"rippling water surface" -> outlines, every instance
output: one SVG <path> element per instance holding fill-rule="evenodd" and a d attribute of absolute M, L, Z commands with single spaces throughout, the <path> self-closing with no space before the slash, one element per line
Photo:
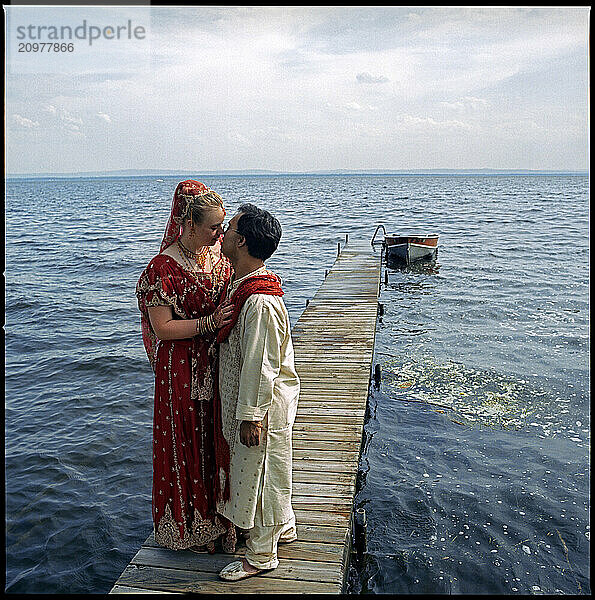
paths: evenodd
<path fill-rule="evenodd" d="M 584 177 L 532 176 L 278 176 L 274 177 L 212 177 L 205 182 L 223 195 L 230 216 L 242 202 L 251 201 L 278 215 L 284 230 L 281 246 L 268 265 L 284 278 L 287 304 L 293 325 L 333 264 L 340 240 L 370 239 L 377 224 L 384 223 L 388 232 L 425 231 L 441 233 L 438 261 L 434 268 L 399 270 L 390 267 L 379 298 L 386 310 L 378 325 L 374 361 L 382 367 L 382 385 L 372 389 L 356 507 L 365 507 L 368 524 L 368 551 L 351 566 L 349 588 L 352 593 L 456 593 L 589 594 L 589 480 L 590 468 L 588 179 Z M 136 179 L 9 181 L 6 186 L 6 591 L 14 593 L 107 593 L 151 529 L 151 486 L 152 376 L 141 341 L 134 288 L 142 269 L 158 249 L 177 180 Z"/>

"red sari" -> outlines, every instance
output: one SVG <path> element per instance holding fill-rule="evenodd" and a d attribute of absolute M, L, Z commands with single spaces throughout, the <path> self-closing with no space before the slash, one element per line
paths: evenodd
<path fill-rule="evenodd" d="M 155 383 L 153 445 L 153 474 L 152 507 L 156 541 L 165 547 L 179 549 L 208 545 L 221 536 L 225 551 L 232 551 L 235 544 L 235 528 L 227 520 L 216 514 L 217 492 L 219 485 L 215 453 L 216 421 L 214 413 L 215 388 L 217 379 L 217 347 L 214 333 L 188 339 L 157 341 L 154 359 Z M 213 274 L 203 273 L 196 275 L 184 269 L 174 258 L 161 254 L 153 258 L 139 279 L 137 290 L 140 311 L 146 314 L 148 306 L 171 305 L 174 318 L 191 319 L 211 314 L 217 306 L 224 283 L 230 274 L 230 266 L 225 257 L 220 258 L 226 263 Z M 151 325 L 146 319 L 144 326 Z"/>
<path fill-rule="evenodd" d="M 218 260 L 210 273 L 194 273 L 186 269 L 174 259 L 162 253 L 154 257 L 140 276 L 136 290 L 141 317 L 143 339 L 155 377 L 153 437 L 153 469 L 152 510 L 156 542 L 173 550 L 207 545 L 212 551 L 215 539 L 220 538 L 225 552 L 235 551 L 236 534 L 235 526 L 215 511 L 221 489 L 219 467 L 223 453 L 218 448 L 222 434 L 217 401 L 217 366 L 218 350 L 215 333 L 178 340 L 158 340 L 150 325 L 148 307 L 161 305 L 170 306 L 174 319 L 194 319 L 212 314 L 218 305 L 224 284 L 231 274 L 231 264 L 220 252 L 219 241 L 214 248 Z M 202 186 L 199 182 L 183 182 L 177 189 L 162 249 L 179 234 L 179 191 L 183 185 Z"/>

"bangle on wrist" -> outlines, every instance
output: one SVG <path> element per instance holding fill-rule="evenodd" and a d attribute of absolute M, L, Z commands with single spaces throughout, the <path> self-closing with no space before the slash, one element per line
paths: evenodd
<path fill-rule="evenodd" d="M 203 335 L 207 333 L 213 333 L 217 328 L 215 323 L 213 314 L 203 317 L 197 318 L 196 327 L 196 335 Z"/>

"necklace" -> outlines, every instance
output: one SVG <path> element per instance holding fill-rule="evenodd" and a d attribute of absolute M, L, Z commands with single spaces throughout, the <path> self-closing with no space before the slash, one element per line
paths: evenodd
<path fill-rule="evenodd" d="M 189 249 L 178 239 L 178 245 L 187 258 L 198 259 L 201 255 L 205 256 L 208 250 L 208 246 L 204 246 L 200 251 L 194 252 Z"/>
<path fill-rule="evenodd" d="M 199 252 L 193 252 L 184 246 L 178 238 L 177 244 L 180 254 L 184 261 L 193 272 L 198 272 L 204 269 L 207 255 L 210 249 L 208 246 L 203 247 Z"/>

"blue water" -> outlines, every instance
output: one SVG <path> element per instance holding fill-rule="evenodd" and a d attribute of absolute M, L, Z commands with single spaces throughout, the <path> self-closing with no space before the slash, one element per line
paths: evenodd
<path fill-rule="evenodd" d="M 242 202 L 251 201 L 276 213 L 284 228 L 281 246 L 268 265 L 283 277 L 291 321 L 294 325 L 335 260 L 338 241 L 371 238 L 377 224 L 384 223 L 388 232 L 424 231 L 440 233 L 438 261 L 433 269 L 400 270 L 389 266 L 380 297 L 386 312 L 378 324 L 374 361 L 383 369 L 380 387 L 372 389 L 356 507 L 365 507 L 369 530 L 366 553 L 351 565 L 349 590 L 354 593 L 458 593 L 589 594 L 590 431 L 588 177 L 576 176 L 336 176 L 210 177 L 205 182 L 223 196 L 230 216 Z M 140 272 L 159 248 L 176 179 L 129 179 L 9 181 L 6 186 L 6 591 L 13 593 L 106 593 L 151 531 L 152 376 L 141 341 L 134 288 Z"/>

